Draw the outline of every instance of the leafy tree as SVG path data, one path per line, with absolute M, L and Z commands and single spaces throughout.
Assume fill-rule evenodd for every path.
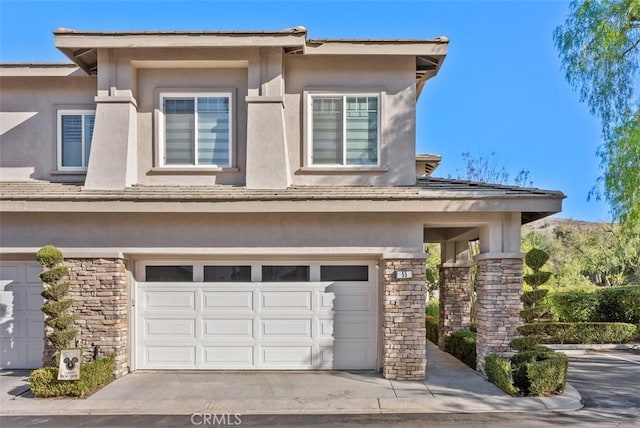
M 549 259 L 549 254 L 542 250 L 533 247 L 525 256 L 525 264 L 532 272 L 523 276 L 524 282 L 531 287 L 531 290 L 523 292 L 521 299 L 523 303 L 523 310 L 520 311 L 520 315 L 526 323 L 530 323 L 534 321 L 538 321 L 549 312 L 543 301 L 549 290 L 540 288 L 539 287 L 547 282 L 553 273 L 540 270 Z
M 464 172 L 457 171 L 457 179 L 498 184 L 510 184 L 518 186 L 533 186 L 533 181 L 530 176 L 530 171 L 523 169 L 518 172 L 512 177 L 504 165 L 500 167 L 498 161 L 496 152 L 491 152 L 488 156 L 483 153 L 473 157 L 470 152 L 462 152 L 462 157 L 465 163 L 465 168 Z
M 640 221 L 640 27 L 640 0 L 580 0 L 571 2 L 569 15 L 563 25 L 555 29 L 554 38 L 569 83 L 579 91 L 581 101 L 587 102 L 592 113 L 601 120 L 604 141 L 598 152 L 604 174 L 597 180 L 604 184 L 604 195 L 610 204 L 613 216 L 626 224 L 635 224 Z M 601 197 L 595 187 L 589 196 Z

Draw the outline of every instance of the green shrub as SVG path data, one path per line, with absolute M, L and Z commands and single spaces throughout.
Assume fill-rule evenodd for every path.
M 515 395 L 518 393 L 518 389 L 514 386 L 513 382 L 511 362 L 508 359 L 502 358 L 494 354 L 485 357 L 485 372 L 489 381 L 493 383 L 501 389 L 511 395 Z
M 466 330 L 453 331 L 448 337 L 445 338 L 445 351 L 451 354 L 470 367 L 474 369 L 476 368 L 476 333 Z
M 561 292 L 550 295 L 548 299 L 551 305 L 551 309 L 554 316 L 561 322 L 587 322 L 594 321 L 598 302 L 598 293 L 572 291 L 574 292 Z
M 525 351 L 534 349 L 537 345 L 541 343 L 542 339 L 541 335 L 529 335 L 513 339 L 510 343 L 511 348 L 517 351 Z
M 54 266 L 63 262 L 63 255 L 59 249 L 52 245 L 46 245 L 39 249 L 36 254 L 36 258 L 39 263 L 45 267 L 50 268 Z
M 539 361 L 533 361 L 525 364 L 527 369 L 527 374 L 529 382 L 529 388 L 528 395 L 543 396 L 562 393 L 566 382 L 568 363 L 567 356 L 561 353 L 552 353 L 547 359 Z
M 637 327 L 633 324 L 621 323 L 529 323 L 521 326 L 517 329 L 519 333 L 525 336 L 530 335 L 539 335 L 543 337 L 541 343 L 576 344 L 622 343 L 630 342 L 634 337 L 637 331 Z
M 537 271 L 548 261 L 549 257 L 548 253 L 542 250 L 536 248 L 532 248 L 525 256 L 525 261 L 526 265 L 530 267 L 532 270 Z
M 31 385 L 31 391 L 38 397 L 85 397 L 99 389 L 110 382 L 113 378 L 114 364 L 115 359 L 112 355 L 105 358 L 81 364 L 80 369 L 80 379 L 76 381 L 62 380 L 57 380 L 58 372 L 58 367 L 46 367 L 34 370 L 29 377 L 29 381 Z
M 426 335 L 427 339 L 436 344 L 438 343 L 438 336 L 439 332 L 438 321 L 437 319 L 429 315 L 428 314 L 425 318 Z
M 626 286 L 622 287 L 611 287 L 598 290 L 598 302 L 594 321 L 617 322 L 622 322 L 636 324 L 640 323 L 640 286 Z
M 433 299 L 428 302 L 428 304 L 426 310 L 426 315 L 427 315 L 431 316 L 437 320 L 439 319 L 439 300 L 437 299 Z

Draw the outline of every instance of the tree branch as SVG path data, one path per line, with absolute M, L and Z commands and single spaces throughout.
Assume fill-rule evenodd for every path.
M 638 39 L 627 49 L 622 53 L 621 57 L 623 57 L 636 48 L 637 48 L 640 43 L 640 39 Z

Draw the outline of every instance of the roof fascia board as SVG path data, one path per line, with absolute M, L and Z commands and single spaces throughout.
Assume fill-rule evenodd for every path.
M 197 47 L 304 47 L 306 33 L 295 33 L 233 34 L 229 33 L 221 34 L 196 33 L 182 34 L 167 33 L 149 34 L 94 34 L 72 33 L 55 33 L 55 46 L 60 50 L 69 49 L 98 48 L 138 48 Z
M 325 212 L 361 212 L 423 213 L 458 212 L 462 213 L 475 212 L 545 212 L 556 213 L 561 211 L 563 199 L 539 197 L 528 198 L 520 196 L 515 198 L 449 199 L 400 200 L 360 200 L 342 201 L 338 205 L 335 200 L 301 201 L 266 201 L 262 200 L 246 201 L 223 201 L 212 203 L 181 201 L 106 201 L 102 200 L 80 201 L 71 199 L 52 201 L 24 200 L 0 200 L 0 212 L 157 212 L 159 208 L 164 212 L 181 213 L 185 212 L 208 213 L 259 213 L 278 212 L 282 213 Z
M 359 41 L 356 40 L 347 42 L 336 42 L 332 41 L 320 42 L 308 42 L 305 50 L 305 54 L 310 55 L 393 55 L 416 56 L 429 56 L 444 57 L 447 53 L 447 48 L 448 44 L 444 42 L 428 41 L 417 42 L 389 41 Z
M 0 77 L 36 77 L 40 76 L 45 77 L 55 77 L 78 76 L 86 77 L 86 74 L 75 64 L 42 63 L 44 64 L 0 64 Z

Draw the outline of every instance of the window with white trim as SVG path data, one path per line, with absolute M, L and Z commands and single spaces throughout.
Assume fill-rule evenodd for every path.
M 311 166 L 336 167 L 349 166 L 378 166 L 380 155 L 380 94 L 310 94 L 309 99 L 309 139 L 310 143 L 309 162 Z
M 58 110 L 57 115 L 58 145 L 58 162 L 57 166 L 59 170 L 80 171 L 85 171 L 87 167 L 88 163 L 95 120 L 95 111 L 91 110 Z
M 232 97 L 230 93 L 216 93 L 186 94 L 166 93 L 160 95 L 162 119 L 161 128 L 161 166 L 181 167 L 231 167 L 232 129 Z

